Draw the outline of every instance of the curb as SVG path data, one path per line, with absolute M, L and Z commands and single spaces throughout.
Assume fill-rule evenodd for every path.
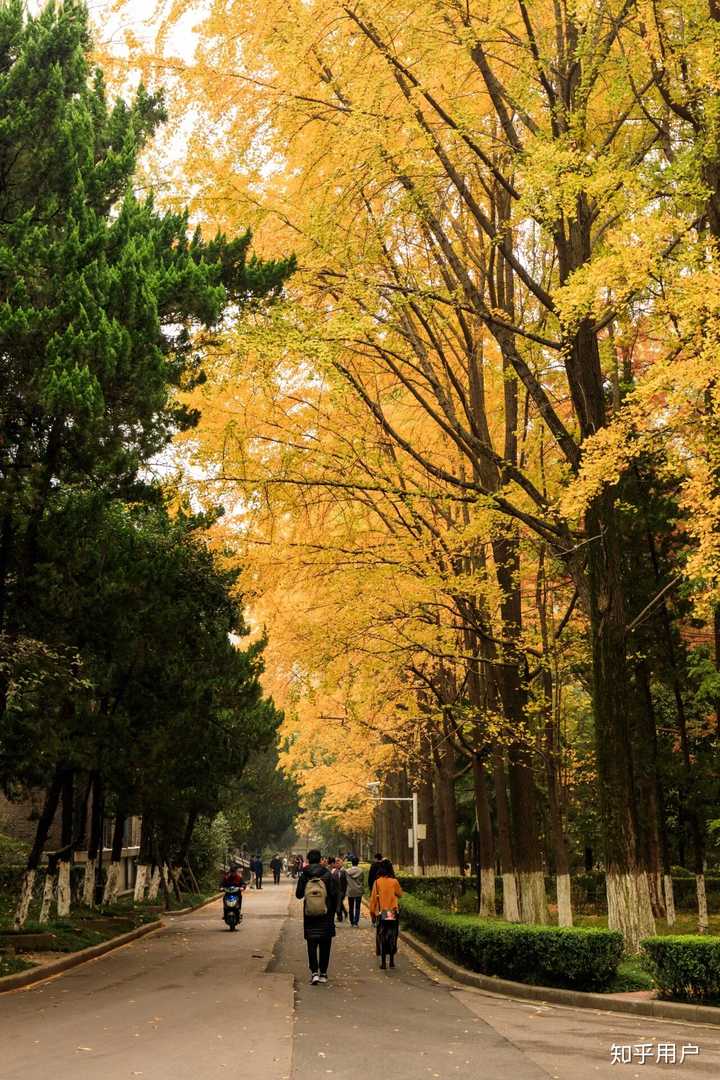
M 423 958 L 455 981 L 499 996 L 606 1012 L 621 1013 L 626 1015 L 651 1017 L 662 1020 L 720 1026 L 720 1008 L 656 1000 L 652 1001 L 622 999 L 605 994 L 569 990 L 525 984 L 473 972 L 456 964 L 406 931 L 401 931 L 400 938 L 413 948 Z
M 157 920 L 93 946 L 69 954 L 66 958 L 0 978 L 0 993 L 24 988 L 38 982 L 46 980 L 86 962 L 97 958 L 162 928 L 164 924 L 161 920 Z

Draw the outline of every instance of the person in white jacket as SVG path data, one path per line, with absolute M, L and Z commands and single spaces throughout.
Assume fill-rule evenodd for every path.
M 346 868 L 347 882 L 347 896 L 349 908 L 349 917 L 351 926 L 359 926 L 360 912 L 361 901 L 364 889 L 364 872 L 359 866 L 359 860 L 357 856 L 351 857 L 351 866 Z

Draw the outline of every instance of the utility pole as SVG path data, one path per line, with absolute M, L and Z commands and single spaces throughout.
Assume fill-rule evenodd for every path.
M 375 795 L 370 796 L 375 801 L 407 801 L 412 803 L 412 839 L 413 861 L 413 872 L 415 876 L 419 876 L 418 833 L 418 796 L 416 791 L 411 796 L 407 797 L 395 796 L 388 796 L 384 797 Z M 374 781 L 367 784 L 369 788 L 375 789 L 380 786 L 379 781 Z

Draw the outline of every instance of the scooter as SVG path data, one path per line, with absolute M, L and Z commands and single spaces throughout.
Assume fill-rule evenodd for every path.
M 230 931 L 235 931 L 242 918 L 241 908 L 242 896 L 242 892 L 238 886 L 230 886 L 224 889 L 223 902 L 223 918 L 227 925 Z

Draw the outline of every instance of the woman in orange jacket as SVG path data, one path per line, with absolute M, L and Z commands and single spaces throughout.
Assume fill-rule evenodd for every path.
M 381 957 L 381 968 L 386 969 L 386 956 L 389 956 L 390 968 L 394 967 L 394 958 L 397 948 L 399 921 L 399 899 L 402 895 L 402 889 L 389 859 L 383 859 L 379 873 L 374 882 L 370 899 L 370 913 L 376 924 L 376 954 Z

